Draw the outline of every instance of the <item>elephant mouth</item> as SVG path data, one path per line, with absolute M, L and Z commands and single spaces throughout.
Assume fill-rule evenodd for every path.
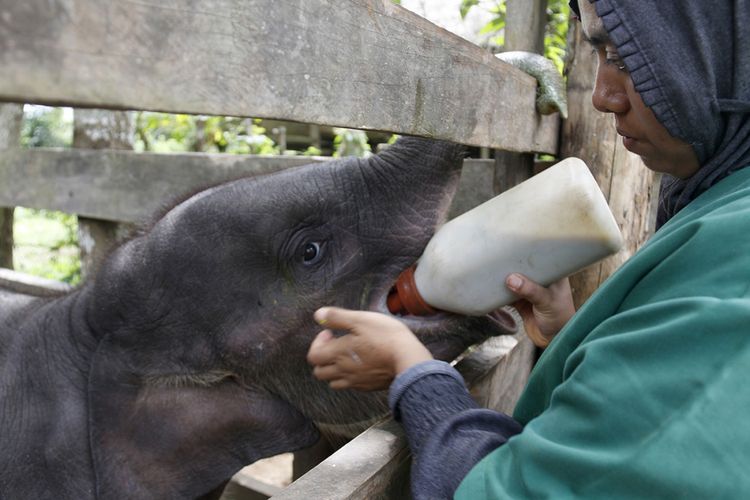
M 461 354 L 465 349 L 490 337 L 516 334 L 518 327 L 516 320 L 509 307 L 505 306 L 482 316 L 466 316 L 445 311 L 433 310 L 426 314 L 415 315 L 404 311 L 393 313 L 389 307 L 388 298 L 393 292 L 393 283 L 379 295 L 371 310 L 397 318 L 405 324 L 430 351 L 437 359 L 452 360 Z
M 400 268 L 403 264 L 389 264 L 383 271 L 378 280 L 370 290 L 369 301 L 370 310 L 392 316 L 404 323 L 437 358 L 448 360 L 456 358 L 470 346 L 481 342 L 490 337 L 516 333 L 518 327 L 514 315 L 509 307 L 503 307 L 483 316 L 467 316 L 439 310 L 430 307 L 404 308 L 395 307 L 392 303 L 393 290 L 405 281 L 403 277 L 411 273 L 412 286 L 416 289 L 413 279 L 414 262 L 422 255 L 428 243 L 442 224 L 447 220 L 450 206 L 458 191 L 459 176 L 448 175 L 434 179 L 438 184 L 432 189 L 429 206 L 421 206 L 420 210 L 425 214 L 421 220 L 416 216 L 411 222 L 415 228 L 413 238 L 410 243 L 403 243 L 399 248 L 399 256 L 412 255 L 414 258 L 407 269 Z

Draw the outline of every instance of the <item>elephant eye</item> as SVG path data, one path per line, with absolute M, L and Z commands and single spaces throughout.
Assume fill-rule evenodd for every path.
M 319 260 L 322 253 L 320 245 L 318 242 L 308 242 L 303 246 L 302 255 L 304 264 L 309 265 L 315 264 Z

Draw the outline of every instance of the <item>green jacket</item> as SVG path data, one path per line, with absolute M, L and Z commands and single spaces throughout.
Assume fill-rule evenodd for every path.
M 745 168 L 722 180 L 683 209 L 597 291 L 567 325 L 541 357 L 516 408 L 514 416 L 526 428 L 477 464 L 463 481 L 455 496 L 462 499 L 498 498 L 660 498 L 750 498 L 750 168 Z

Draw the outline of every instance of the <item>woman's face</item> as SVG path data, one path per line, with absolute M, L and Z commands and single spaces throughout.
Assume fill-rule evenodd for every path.
M 651 109 L 646 106 L 635 89 L 631 78 L 610 40 L 601 20 L 596 14 L 594 7 L 588 0 L 579 1 L 582 26 L 585 35 L 594 47 L 598 55 L 598 66 L 595 86 L 592 96 L 593 105 L 597 110 L 614 115 L 617 132 L 622 137 L 624 148 L 640 156 L 647 167 L 655 171 L 669 174 L 682 179 L 692 176 L 700 167 L 697 156 L 690 145 L 670 135 L 666 128 L 657 120 Z

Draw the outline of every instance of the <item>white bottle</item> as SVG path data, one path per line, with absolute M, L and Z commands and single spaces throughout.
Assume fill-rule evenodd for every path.
M 618 251 L 624 243 L 617 224 L 598 185 L 584 162 L 576 158 L 568 158 L 475 208 L 448 222 L 438 230 L 426 247 L 416 266 L 403 274 L 388 302 L 390 311 L 417 314 L 428 314 L 432 308 L 468 315 L 483 315 L 514 301 L 518 298 L 505 287 L 505 279 L 511 272 L 518 272 L 543 285 L 548 285 Z M 415 301 L 424 307 L 410 306 Z

